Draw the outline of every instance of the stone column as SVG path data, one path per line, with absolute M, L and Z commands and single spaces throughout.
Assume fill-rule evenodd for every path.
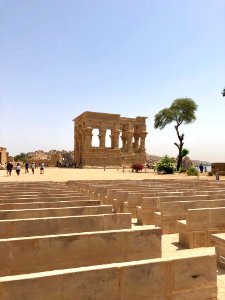
M 85 149 L 89 149 L 91 148 L 92 138 L 92 127 L 86 127 L 84 131 L 85 137 Z
M 139 144 L 139 135 L 140 134 L 136 133 L 135 132 L 134 137 L 133 149 L 135 152 L 138 148 Z
M 122 149 L 125 150 L 126 148 L 126 143 L 127 139 L 125 135 L 123 133 L 121 137 L 122 143 Z
M 114 149 L 118 149 L 119 147 L 119 136 L 120 132 L 119 129 L 115 129 L 113 133 L 113 147 Z
M 141 151 L 145 151 L 145 139 L 147 135 L 147 132 L 141 132 L 140 135 L 140 147 Z
M 133 135 L 133 131 L 131 130 L 127 130 L 126 135 L 127 133 L 127 150 L 128 152 L 132 152 L 132 145 Z
M 105 148 L 105 141 L 106 129 L 104 128 L 100 128 L 99 133 L 100 133 L 99 136 L 100 144 L 100 148 Z

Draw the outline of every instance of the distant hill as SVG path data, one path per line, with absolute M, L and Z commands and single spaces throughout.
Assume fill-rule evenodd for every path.
M 206 161 L 194 160 L 192 160 L 193 164 L 197 166 L 201 164 L 201 163 L 205 166 L 211 166 L 211 163 Z
M 162 157 L 155 155 L 146 154 L 146 159 L 149 164 L 150 162 L 150 166 L 151 165 L 159 161 Z
M 52 156 L 52 155 L 59 154 L 63 156 L 63 157 L 67 157 L 69 154 L 69 156 L 73 156 L 73 151 L 57 150 L 51 150 L 47 152 L 46 152 L 42 150 L 36 150 L 38 151 L 30 152 L 29 152 L 26 154 L 29 159 L 38 160 L 50 160 Z
M 148 163 L 153 164 L 160 160 L 162 157 L 160 156 L 147 154 L 146 156 L 147 162 L 150 162 Z M 205 166 L 210 166 L 211 164 L 210 162 L 206 161 L 195 160 L 191 159 L 194 165 L 198 166 L 199 165 L 202 163 Z

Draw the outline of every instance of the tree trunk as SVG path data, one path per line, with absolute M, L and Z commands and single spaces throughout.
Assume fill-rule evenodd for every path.
M 177 159 L 177 170 L 178 172 L 181 165 L 182 159 L 182 155 L 181 155 L 184 143 L 183 141 L 184 139 L 184 134 L 180 135 L 179 132 L 179 130 L 178 129 L 181 124 L 177 124 L 175 127 L 179 141 L 179 144 L 175 143 L 174 143 L 177 147 L 179 151 Z
M 179 171 L 181 165 L 182 159 L 182 157 L 179 153 L 177 161 L 177 171 Z

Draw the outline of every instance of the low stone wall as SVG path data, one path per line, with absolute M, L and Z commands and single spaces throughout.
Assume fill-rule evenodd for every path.
M 177 223 L 178 220 L 185 220 L 187 217 L 188 209 L 208 208 L 225 207 L 225 199 L 223 200 L 202 200 L 198 201 L 198 200 L 194 201 L 164 202 L 161 203 L 161 211 L 159 212 L 155 212 L 154 215 L 154 224 L 157 226 L 161 227 L 162 229 L 163 234 L 169 234 L 176 233 L 178 232 Z
M 26 202 L 20 203 L 15 202 L 7 203 L 1 203 L 0 201 L 0 210 L 4 210 L 23 209 L 29 209 L 48 208 L 56 208 L 69 207 L 88 206 L 93 206 L 100 205 L 100 201 L 96 200 L 78 200 L 72 201 L 62 200 L 64 201 L 40 202 Z
M 142 229 L 134 230 L 127 230 L 109 231 L 95 232 L 91 233 L 71 234 L 48 236 L 20 238 L 8 239 L 0 240 L 0 276 L 5 276 L 55 270 L 111 263 L 148 259 L 161 257 L 161 229 Z
M 161 210 L 161 204 L 164 203 L 168 203 L 168 207 L 169 206 L 171 202 L 190 201 L 194 201 L 199 202 L 197 201 L 216 200 L 221 200 L 225 199 L 224 195 L 225 193 L 224 191 L 219 191 L 215 190 L 213 194 L 210 193 L 205 195 L 173 196 L 169 196 L 147 197 L 143 197 L 141 206 L 136 206 L 138 223 L 142 225 L 155 225 L 155 217 L 157 217 L 153 214 L 156 212 L 160 212 Z M 130 210 L 126 210 L 127 213 Z
M 126 214 L 106 214 L 85 216 L 73 216 L 57 217 L 47 218 L 27 219 L 5 220 L 6 221 L 0 220 L 0 239 L 34 236 L 66 234 L 71 233 L 89 232 L 100 231 L 112 230 L 127 229 L 131 229 L 131 214 Z
M 156 259 L 115 264 L 64 270 L 14 276 L 0 277 L 0 294 L 1 300 L 23 299 L 36 300 L 49 300 L 50 298 L 55 300 L 74 299 L 84 300 L 88 299 L 103 300 L 134 300 L 147 299 L 162 300 L 169 299 L 179 300 L 181 299 L 216 300 L 217 298 L 216 255 L 198 255 L 187 257 L 168 259 Z
M 216 233 L 225 232 L 225 207 L 218 207 L 216 208 L 212 208 L 192 209 L 188 210 L 187 216 L 187 220 L 178 221 L 179 243 L 185 247 L 191 248 L 212 246 L 211 234 Z
M 217 264 L 221 267 L 225 269 L 225 233 L 221 233 L 219 234 L 213 234 L 211 235 L 212 243 L 215 247 L 215 249 L 217 257 Z
M 90 197 L 86 196 L 80 196 L 82 195 L 76 196 L 41 196 L 37 195 L 39 196 L 22 196 L 16 197 L 12 196 L 8 197 L 1 197 L 0 195 L 0 203 L 25 203 L 30 202 L 28 203 L 35 202 L 47 202 L 66 201 L 73 201 L 86 200 L 90 200 Z
M 13 210 L 1 210 L 0 213 L 0 220 L 18 219 L 33 218 L 40 218 L 53 217 L 66 216 L 85 215 L 106 214 L 112 213 L 112 206 L 108 205 L 100 206 L 82 206 L 78 207 L 58 208 L 53 208 L 35 209 Z

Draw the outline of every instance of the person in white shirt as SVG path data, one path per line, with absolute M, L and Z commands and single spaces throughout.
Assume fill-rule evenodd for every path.
M 33 175 L 34 173 L 34 172 L 36 165 L 33 161 L 31 165 L 32 173 Z

